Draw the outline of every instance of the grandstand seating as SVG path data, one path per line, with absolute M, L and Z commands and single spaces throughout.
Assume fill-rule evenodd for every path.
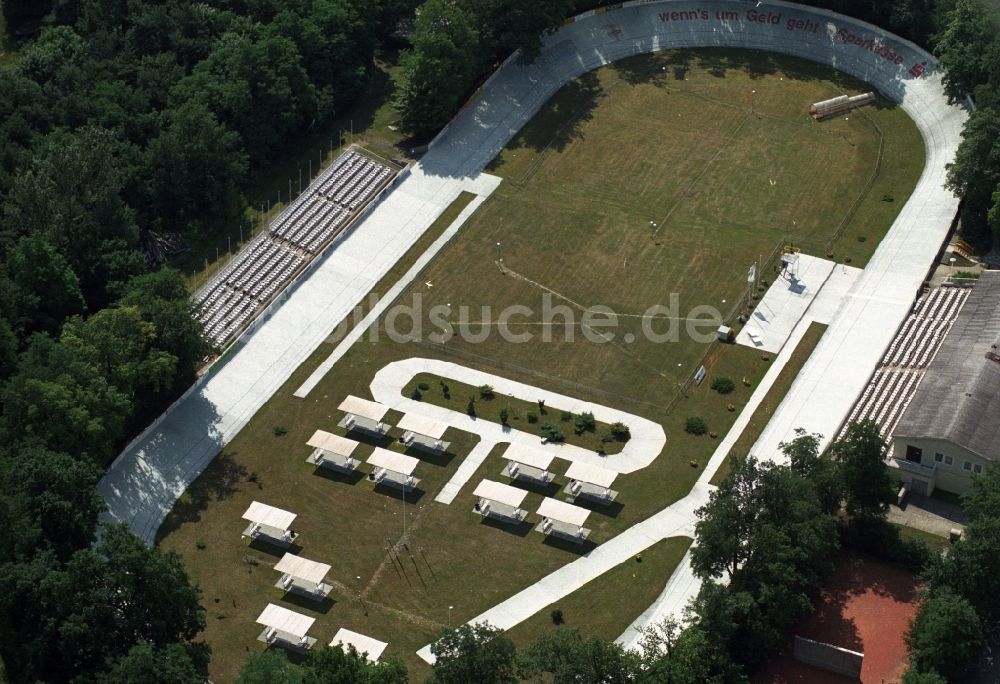
M 916 302 L 913 309 L 886 351 L 875 373 L 859 397 L 845 425 L 867 418 L 873 419 L 880 427 L 882 436 L 888 439 L 913 395 L 925 370 L 930 363 L 968 296 L 970 290 L 963 288 L 944 287 L 931 290 Z
M 395 177 L 397 170 L 349 149 L 339 156 L 294 200 L 248 245 L 243 249 L 205 286 L 193 298 L 197 319 L 202 323 L 205 334 L 216 347 L 224 347 L 249 325 L 257 314 L 294 279 L 296 275 L 360 214 L 361 210 Z

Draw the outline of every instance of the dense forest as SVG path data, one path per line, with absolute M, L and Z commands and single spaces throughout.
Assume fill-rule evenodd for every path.
M 102 503 L 93 486 L 123 443 L 189 385 L 209 349 L 192 318 L 185 283 L 161 246 L 223 233 L 244 217 L 252 172 L 280 160 L 287 145 L 350 110 L 371 76 L 374 54 L 387 39 L 407 41 L 397 103 L 401 127 L 424 140 L 446 123 L 481 81 L 514 50 L 532 60 L 544 33 L 557 27 L 565 16 L 595 3 L 570 0 L 210 0 L 3 0 L 3 12 L 18 52 L 0 63 L 0 519 L 11 538 L 0 553 L 0 656 L 10 681 L 202 681 L 209 653 L 196 639 L 205 618 L 200 599 L 176 556 L 148 548 L 122 528 L 97 529 Z M 947 87 L 952 98 L 973 97 L 977 106 L 948 179 L 962 199 L 962 230 L 981 245 L 1000 234 L 1000 37 L 974 0 L 904 0 L 897 2 L 822 0 L 811 2 L 869 20 L 934 49 L 947 69 Z M 538 645 L 518 667 L 544 672 L 568 652 L 625 664 L 630 672 L 662 672 L 661 681 L 702 681 L 691 672 L 736 681 L 796 615 L 738 614 L 754 594 L 780 579 L 741 571 L 726 590 L 710 582 L 695 608 L 705 629 L 729 629 L 730 652 L 708 647 L 708 632 L 692 629 L 660 645 L 673 656 L 653 662 L 636 662 L 605 644 L 574 637 Z M 357 659 L 319 656 L 293 675 L 311 681 L 398 681 L 399 669 L 373 670 Z M 749 466 L 743 475 L 793 498 L 797 489 L 832 487 L 829 472 L 804 487 L 788 473 Z M 821 544 L 815 560 L 794 568 L 806 578 L 782 589 L 799 608 L 822 574 L 829 547 Z M 803 510 L 817 519 L 772 521 L 782 535 L 807 535 L 832 523 L 823 508 Z M 462 633 L 455 649 L 475 653 L 481 643 L 502 644 L 494 634 Z M 245 681 L 279 681 L 253 678 L 257 668 L 288 668 L 275 660 L 252 661 Z M 706 578 L 725 572 L 705 557 L 700 566 Z M 945 587 L 941 596 L 967 595 L 970 587 Z M 444 656 L 439 680 L 460 682 L 461 668 L 449 680 Z M 995 609 L 974 604 L 972 609 L 985 616 Z M 584 675 L 570 669 L 557 682 Z

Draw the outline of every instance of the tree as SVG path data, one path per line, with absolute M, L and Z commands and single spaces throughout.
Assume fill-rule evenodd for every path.
M 843 482 L 846 510 L 852 516 L 861 520 L 884 519 L 890 503 L 895 500 L 895 485 L 884 463 L 886 445 L 881 436 L 879 426 L 869 418 L 849 425 L 844 436 L 831 446 L 831 453 L 840 466 Z
M 667 621 L 644 634 L 641 651 L 643 663 L 642 670 L 636 680 L 641 684 L 716 684 L 745 682 L 746 678 L 741 667 L 730 658 L 728 653 L 712 642 L 701 625 L 693 624 L 681 631 L 677 624 Z
M 135 404 L 144 401 L 172 386 L 177 360 L 174 356 L 156 346 L 156 326 L 144 320 L 136 306 L 105 308 L 85 320 L 78 318 L 71 319 L 64 325 L 61 343 L 75 348 L 100 371 L 104 377 Z
M 988 214 L 993 204 L 993 196 L 1000 183 L 1000 109 L 982 108 L 972 112 L 965 128 L 954 162 L 948 165 L 947 187 L 963 199 L 962 219 L 964 232 L 974 237 L 988 235 Z
M 277 35 L 261 35 L 252 28 L 248 30 L 232 31 L 222 36 L 208 57 L 196 65 L 192 73 L 173 88 L 170 97 L 171 106 L 175 108 L 194 101 L 214 113 L 219 122 L 238 133 L 252 162 L 259 163 L 270 160 L 288 135 L 304 126 L 317 116 L 315 88 L 306 75 L 300 54 L 291 40 Z
M 125 418 L 132 408 L 128 398 L 106 380 L 97 367 L 87 356 L 87 352 L 71 345 L 57 342 L 42 334 L 35 334 L 29 340 L 26 348 L 19 358 L 18 370 L 3 387 L 3 422 L 10 440 L 32 440 L 53 450 L 86 455 L 101 464 L 114 452 L 115 445 L 122 433 Z
M 735 388 L 735 384 L 733 380 L 727 377 L 721 377 L 714 379 L 711 385 L 712 389 L 716 391 L 720 394 L 727 394 L 733 392 Z
M 574 430 L 577 434 L 581 434 L 584 432 L 593 432 L 596 427 L 596 423 L 595 418 L 592 412 L 587 411 L 576 415 L 574 419 Z
M 935 51 L 945 72 L 943 79 L 946 92 L 951 99 L 958 99 L 966 94 L 972 94 L 977 86 L 987 81 L 990 75 L 986 68 L 985 56 L 996 36 L 996 32 L 982 6 L 974 0 L 956 0 L 954 8 L 948 13 L 944 29 L 937 39 Z
M 761 481 L 761 473 L 758 461 L 751 456 L 733 460 L 730 474 L 709 497 L 708 503 L 695 512 L 699 519 L 694 529 L 699 543 L 691 549 L 691 565 L 696 575 L 703 580 L 718 578 L 726 574 L 730 580 L 749 557 L 749 538 L 754 520 L 759 512 L 759 488 Z
M 970 521 L 985 521 L 991 518 L 1000 517 L 1000 462 L 993 461 L 987 464 L 984 473 L 972 478 L 972 485 L 969 491 L 962 496 L 962 508 Z
M 575 6 L 574 0 L 549 0 L 545 2 L 533 2 L 529 0 L 464 0 L 474 25 L 482 28 L 482 43 L 490 52 L 493 61 L 500 61 L 516 50 L 520 50 L 520 62 L 532 63 L 540 52 L 543 35 L 560 27 L 567 16 L 571 14 Z
M 122 199 L 122 193 L 134 174 L 135 149 L 111 131 L 89 127 L 74 132 L 58 131 L 49 134 L 37 152 L 32 167 L 17 176 L 4 206 L 3 227 L 7 235 L 16 236 L 31 233 L 41 237 L 64 257 L 79 280 L 79 288 L 89 309 L 99 309 L 112 299 L 114 292 L 132 276 L 146 270 L 139 248 L 138 231 L 133 212 Z
M 305 684 L 404 684 L 409 680 L 405 667 L 395 657 L 372 664 L 364 655 L 358 653 L 353 647 L 346 649 L 332 647 L 312 652 L 305 664 Z
M 189 101 L 164 113 L 166 124 L 158 136 L 149 142 L 147 165 L 151 174 L 149 185 L 149 223 L 168 231 L 185 232 L 194 236 L 205 228 L 215 229 L 241 220 L 240 211 L 244 203 L 240 190 L 247 171 L 247 158 L 238 135 L 221 124 L 206 106 L 196 101 Z
M 305 684 L 305 680 L 301 673 L 290 667 L 287 657 L 284 652 L 278 649 L 271 649 L 260 653 L 256 653 L 245 661 L 234 684 Z
M 534 641 L 519 658 L 522 678 L 549 673 L 554 684 L 572 684 L 578 682 L 600 682 L 604 684 L 625 684 L 634 681 L 639 671 L 640 659 L 634 652 L 624 650 L 620 645 L 591 636 L 585 640 L 576 629 L 558 629 L 551 632 L 545 632 Z
M 697 543 L 690 552 L 693 572 L 704 581 L 692 611 L 707 637 L 748 669 L 757 666 L 769 652 L 780 648 L 788 631 L 802 613 L 810 610 L 810 599 L 829 570 L 838 545 L 834 517 L 822 509 L 813 485 L 789 467 L 758 463 L 753 457 L 735 460 L 730 474 L 697 512 Z M 727 576 L 728 586 L 717 584 L 712 580 Z
M 20 335 L 26 337 L 33 332 L 45 332 L 57 335 L 66 317 L 83 313 L 85 305 L 78 278 L 65 258 L 37 234 L 23 235 L 7 256 L 7 266 L 12 285 L 16 289 L 18 301 L 17 307 L 19 319 L 16 324 Z
M 700 417 L 687 417 L 685 424 L 685 432 L 694 435 L 702 435 L 706 433 L 708 429 L 706 422 Z
M 121 298 L 117 303 L 120 307 L 136 307 L 144 320 L 154 325 L 154 337 L 157 347 L 176 358 L 175 389 L 189 384 L 194 378 L 202 359 L 209 352 L 209 347 L 202 335 L 200 324 L 191 316 L 191 304 L 183 278 L 179 272 L 169 267 L 165 267 L 156 271 L 140 275 L 129 281 Z
M 836 463 L 820 456 L 819 447 L 821 435 L 815 433 L 809 434 L 798 427 L 795 431 L 796 436 L 792 441 L 779 443 L 779 448 L 788 460 L 791 470 L 801 477 L 810 481 L 815 488 L 822 510 L 829 514 L 835 513 L 840 507 L 843 494 L 842 489 L 842 480 Z
M 515 672 L 516 654 L 514 644 L 501 630 L 486 623 L 479 623 L 474 625 L 463 625 L 454 630 L 445 632 L 431 645 L 431 651 L 436 659 L 433 669 L 434 681 L 444 684 L 466 684 L 470 682 L 489 682 L 493 684 L 513 684 L 518 681 Z
M 911 670 L 904 675 L 903 684 L 948 684 L 947 680 L 938 674 L 931 672 L 919 672 Z
M 57 563 L 51 554 L 42 553 L 23 563 L 0 564 L 0 581 L 6 589 L 0 596 L 0 652 L 12 681 L 69 681 L 82 673 L 102 671 L 126 655 L 135 644 L 147 641 L 155 651 L 177 642 L 189 642 L 204 626 L 204 610 L 200 606 L 198 589 L 191 585 L 177 555 L 149 547 L 120 525 L 104 527 L 98 547 L 77 550 L 65 565 Z
M 204 665 L 196 662 L 188 648 L 177 642 L 156 650 L 149 642 L 140 642 L 134 646 L 105 673 L 96 678 L 97 684 L 119 684 L 123 682 L 150 684 L 202 684 L 207 680 Z
M 939 591 L 922 603 L 907 632 L 906 639 L 912 667 L 921 672 L 935 672 L 948 681 L 954 681 L 961 675 L 984 644 L 980 620 L 974 608 L 962 597 L 947 591 Z
M 75 551 L 87 548 L 92 544 L 99 513 L 104 510 L 104 503 L 95 488 L 102 471 L 93 464 L 64 453 L 50 451 L 40 446 L 26 446 L 4 455 L 0 463 L 0 481 L 10 512 L 19 523 L 10 530 L 9 547 L 5 552 L 9 552 L 11 558 L 26 558 L 48 546 L 60 560 L 67 560 Z
M 404 74 L 403 83 L 397 105 L 402 127 L 413 134 L 426 136 L 443 126 L 457 111 L 463 99 L 470 91 L 474 80 L 481 71 L 479 37 L 470 18 L 460 5 L 442 0 L 427 0 L 418 11 L 411 49 L 403 53 L 401 60 Z

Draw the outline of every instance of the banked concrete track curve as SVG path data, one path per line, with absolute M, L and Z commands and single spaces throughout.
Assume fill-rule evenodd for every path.
M 947 103 L 932 57 L 914 45 L 867 24 L 829 12 L 776 1 L 760 3 L 717 0 L 702 2 L 664 0 L 655 2 L 634 2 L 579 16 L 545 39 L 539 59 L 529 66 L 510 58 L 435 140 L 430 150 L 397 189 L 338 245 L 287 298 L 283 306 L 245 335 L 232 355 L 122 452 L 97 487 L 108 503 L 107 519 L 126 522 L 135 533 L 151 543 L 160 524 L 184 490 L 342 319 L 463 188 L 488 194 L 496 182 L 481 171 L 557 89 L 579 75 L 623 57 L 677 47 L 738 47 L 789 54 L 824 63 L 869 82 L 904 109 L 918 125 L 927 149 L 927 165 L 913 194 L 858 283 L 855 315 L 859 324 L 833 325 L 815 354 L 828 361 L 813 363 L 814 387 L 838 394 L 838 400 L 800 421 L 803 426 L 830 435 L 844 415 L 905 313 L 955 214 L 958 202 L 944 188 L 945 164 L 951 160 L 959 142 L 965 112 Z M 836 360 L 847 352 L 858 357 L 844 378 Z M 818 24 L 816 30 L 806 30 L 806 21 Z

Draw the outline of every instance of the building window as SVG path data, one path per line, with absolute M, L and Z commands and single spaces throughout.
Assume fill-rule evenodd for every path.
M 911 445 L 907 445 L 906 450 L 906 460 L 910 462 L 921 463 L 922 457 L 922 449 Z
M 963 470 L 967 471 L 971 471 L 972 470 L 972 466 L 971 462 L 967 461 L 964 461 L 963 466 Z
M 973 472 L 977 474 L 981 474 L 983 469 L 982 470 L 982 465 L 978 464 L 974 464 L 973 468 Z
M 953 463 L 953 457 L 949 455 L 945 455 L 945 464 L 948 465 L 952 465 Z
M 935 452 L 935 462 L 939 463 L 943 463 L 944 461 L 944 456 L 943 454 L 939 452 Z

